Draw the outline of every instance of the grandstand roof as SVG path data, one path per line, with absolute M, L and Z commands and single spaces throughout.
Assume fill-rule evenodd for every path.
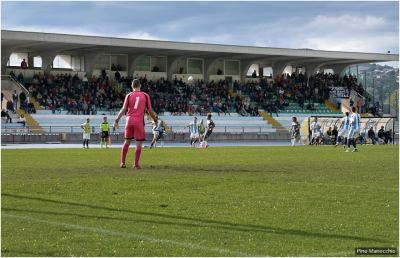
M 48 51 L 54 51 L 60 53 L 82 55 L 89 52 L 101 52 L 113 54 L 124 54 L 133 55 L 140 54 L 164 56 L 182 56 L 206 58 L 215 58 L 222 57 L 226 59 L 251 60 L 261 60 L 272 63 L 282 61 L 302 64 L 313 63 L 346 64 L 368 63 L 372 62 L 399 61 L 399 54 L 370 53 L 312 50 L 314 49 L 297 49 L 262 47 L 195 43 L 152 40 L 131 39 L 93 36 L 72 35 L 49 33 L 2 30 L 1 38 L 2 50 L 11 48 L 13 52 L 25 52 L 42 53 Z

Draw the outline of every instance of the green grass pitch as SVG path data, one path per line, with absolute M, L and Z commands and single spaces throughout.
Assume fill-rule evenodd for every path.
M 170 148 L 144 149 L 142 153 L 142 170 L 138 173 L 131 168 L 131 161 L 125 170 L 118 168 L 120 149 L 70 149 L 2 150 L 2 187 L 1 250 L 3 256 L 354 256 L 354 247 L 398 247 L 398 191 L 399 187 L 398 166 L 398 146 L 361 146 L 359 153 L 344 153 L 342 148 L 305 146 L 301 147 L 220 147 L 206 149 Z M 132 160 L 134 152 L 132 148 L 127 157 Z

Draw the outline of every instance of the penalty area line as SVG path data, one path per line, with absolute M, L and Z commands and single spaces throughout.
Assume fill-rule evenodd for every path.
M 87 232 L 91 232 L 104 235 L 114 236 L 137 240 L 147 241 L 155 243 L 159 243 L 177 246 L 186 248 L 190 249 L 199 250 L 210 252 L 214 252 L 222 254 L 227 254 L 231 256 L 253 256 L 248 254 L 239 252 L 232 251 L 227 249 L 215 247 L 208 247 L 192 243 L 176 241 L 175 240 L 161 239 L 148 236 L 140 234 L 124 232 L 110 230 L 94 227 L 81 226 L 81 225 L 53 221 L 38 219 L 32 217 L 13 215 L 14 214 L 3 213 L 2 216 L 4 217 L 22 220 L 33 222 L 40 223 L 68 228 Z

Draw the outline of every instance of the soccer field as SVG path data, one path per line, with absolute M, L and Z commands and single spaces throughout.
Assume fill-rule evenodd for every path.
M 128 168 L 124 170 L 119 168 L 119 149 L 70 149 L 2 150 L 2 228 L 1 250 L 3 256 L 354 256 L 354 247 L 398 247 L 398 146 L 391 146 L 361 146 L 359 153 L 345 153 L 342 148 L 305 146 L 301 147 L 220 147 L 206 149 L 170 148 L 144 149 L 142 153 L 142 169 L 139 173 L 131 168 L 134 151 L 130 150 Z

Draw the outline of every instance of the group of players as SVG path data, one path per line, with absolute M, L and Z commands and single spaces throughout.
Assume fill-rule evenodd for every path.
M 352 107 L 352 113 L 346 112 L 344 117 L 341 119 L 341 123 L 338 134 L 336 140 L 335 147 L 337 147 L 343 138 L 345 143 L 344 148 L 346 149 L 346 153 L 350 151 L 350 145 L 354 146 L 353 147 L 353 153 L 358 151 L 356 144 L 356 139 L 360 136 L 361 123 L 361 119 L 360 114 L 358 114 L 355 107 Z M 320 145 L 322 142 L 322 138 L 321 125 L 316 116 L 310 126 L 311 134 L 311 139 L 310 144 Z
M 126 168 L 126 158 L 132 139 L 136 141 L 135 155 L 133 167 L 135 169 L 140 169 L 140 159 L 142 147 L 142 143 L 145 139 L 145 124 L 144 120 L 146 112 L 152 117 L 153 133 L 154 137 L 149 148 L 155 147 L 157 142 L 165 136 L 165 124 L 152 109 L 150 96 L 146 93 L 141 91 L 141 85 L 139 80 L 135 79 L 132 82 L 132 89 L 133 91 L 126 95 L 123 106 L 119 112 L 112 127 L 114 130 L 119 128 L 119 121 L 125 114 L 126 120 L 124 136 L 125 140 L 122 146 L 120 165 L 121 168 Z M 204 125 L 202 120 L 198 125 L 196 116 L 188 126 L 190 133 L 190 145 L 195 148 L 198 141 L 200 147 L 208 147 L 207 140 L 211 134 L 215 126 L 215 125 L 211 118 L 211 114 L 207 114 L 207 129 Z M 101 125 L 101 147 L 105 143 L 107 149 L 110 142 L 110 127 L 105 116 L 103 122 Z M 80 126 L 84 130 L 83 137 L 83 148 L 89 148 L 90 133 L 91 133 L 90 119 L 88 118 L 86 122 Z
M 165 123 L 159 119 L 157 115 L 152 109 L 150 96 L 146 93 L 140 90 L 141 86 L 139 80 L 135 79 L 131 82 L 133 91 L 126 95 L 123 106 L 119 112 L 113 125 L 114 129 L 119 127 L 119 121 L 125 114 L 126 118 L 125 130 L 124 134 L 125 140 L 122 146 L 120 165 L 121 168 L 126 168 L 126 158 L 132 139 L 136 140 L 135 156 L 133 168 L 140 169 L 140 159 L 142 147 L 142 143 L 145 139 L 145 124 L 144 119 L 146 111 L 153 120 L 153 132 L 154 136 L 150 146 L 152 148 L 165 134 Z M 349 152 L 351 143 L 353 146 L 353 152 L 357 151 L 356 142 L 356 138 L 360 132 L 360 115 L 356 112 L 356 108 L 353 106 L 351 116 L 347 112 L 345 117 L 343 117 L 338 136 L 336 140 L 336 147 L 339 143 L 339 137 L 344 137 L 347 145 L 346 152 Z M 207 140 L 212 133 L 215 126 L 210 113 L 207 116 L 206 125 L 205 127 L 202 120 L 197 124 L 197 117 L 194 117 L 192 122 L 184 128 L 189 128 L 190 136 L 190 145 L 195 148 L 198 142 L 198 147 L 208 148 Z M 312 134 L 311 142 L 320 145 L 322 136 L 321 126 L 316 116 L 310 127 Z M 110 139 L 109 134 L 110 128 L 106 116 L 101 126 L 102 134 L 101 146 L 105 143 L 107 149 Z M 297 117 L 293 117 L 291 132 L 292 144 L 300 140 L 300 126 L 296 118 Z M 91 130 L 89 118 L 87 122 L 81 126 L 84 131 L 83 140 L 84 147 L 88 148 Z
M 206 148 L 209 146 L 207 140 L 212 133 L 215 126 L 215 124 L 211 118 L 212 117 L 211 113 L 207 114 L 206 124 L 207 128 L 204 125 L 203 120 L 199 123 L 197 123 L 197 117 L 194 117 L 193 121 L 188 125 L 184 128 L 189 128 L 190 136 L 190 145 L 193 147 L 197 147 L 196 143 L 199 143 L 198 147 L 202 148 Z M 149 147 L 152 148 L 156 147 L 157 143 L 161 140 L 166 136 L 166 124 L 156 115 L 158 121 L 152 121 L 148 123 L 153 125 L 152 126 L 153 139 L 152 140 Z M 100 142 L 101 148 L 111 146 L 110 127 L 106 117 L 103 117 L 103 121 L 100 126 L 101 133 L 100 134 L 101 139 Z M 89 144 L 91 132 L 92 129 L 90 123 L 90 119 L 88 117 L 87 121 L 80 126 L 83 130 L 83 148 L 89 148 Z
M 190 138 L 190 145 L 193 147 L 206 148 L 209 146 L 207 140 L 210 136 L 215 128 L 215 124 L 212 119 L 212 113 L 208 113 L 206 120 L 206 126 L 204 125 L 203 118 L 198 124 L 197 117 L 194 117 L 192 122 L 183 128 L 189 128 Z M 150 149 L 156 146 L 157 142 L 164 138 L 166 135 L 166 123 L 157 117 L 157 122 L 154 121 L 150 122 L 152 125 L 153 139 L 150 145 Z
M 193 148 L 197 146 L 197 142 L 199 143 L 198 147 L 202 148 L 206 148 L 209 146 L 207 142 L 207 140 L 210 136 L 212 134 L 213 130 L 215 127 L 215 123 L 213 122 L 211 113 L 207 114 L 206 124 L 206 128 L 204 125 L 203 118 L 198 124 L 197 121 L 197 117 L 194 117 L 192 122 L 184 128 L 189 128 L 190 138 L 190 144 Z

